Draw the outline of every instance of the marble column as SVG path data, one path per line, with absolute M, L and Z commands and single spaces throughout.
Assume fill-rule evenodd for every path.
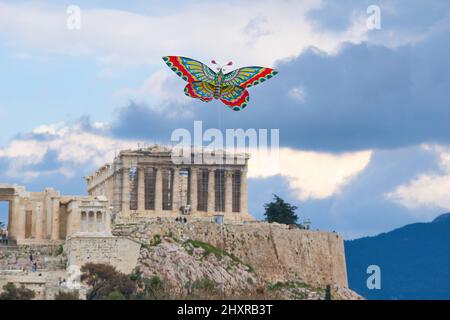
M 35 239 L 42 239 L 42 228 L 43 224 L 42 217 L 42 208 L 39 204 L 37 207 L 36 205 L 35 220 Z
M 8 233 L 10 238 L 12 239 L 16 239 L 16 235 L 17 233 L 16 229 L 17 221 L 17 214 L 16 212 L 18 207 L 18 203 L 19 201 L 18 196 L 14 196 L 14 198 L 10 201 L 8 219 Z
M 111 215 L 109 210 L 105 211 L 107 212 L 104 212 L 105 217 L 104 218 L 105 232 L 109 234 L 111 233 Z
M 52 198 L 52 225 L 51 240 L 58 240 L 59 238 L 59 212 L 59 199 Z
M 95 214 L 95 231 L 98 232 L 102 232 L 104 228 L 103 217 L 103 216 L 102 212 L 98 211 Z
M 80 230 L 83 232 L 87 232 L 88 228 L 87 223 L 88 225 L 87 218 L 87 212 L 85 211 L 81 211 L 80 214 L 81 219 Z
M 247 170 L 242 170 L 241 173 L 241 183 L 240 202 L 240 212 L 245 214 L 248 213 L 247 202 Z
M 180 213 L 179 205 L 180 191 L 180 172 L 179 168 L 175 167 L 174 167 L 172 173 L 173 171 L 173 183 L 171 193 L 172 191 L 172 209 L 174 213 Z
M 96 226 L 96 221 L 95 212 L 91 210 L 92 211 L 88 211 L 88 216 L 87 214 L 88 220 L 88 232 L 90 233 L 95 232 Z
M 87 225 L 85 221 L 82 222 L 82 217 L 81 210 L 77 207 L 79 206 L 74 206 L 71 211 L 69 215 L 70 215 L 70 223 L 67 224 L 67 231 L 66 229 L 67 234 L 66 238 L 72 236 L 78 232 L 86 232 L 87 230 Z M 82 228 L 82 224 L 83 222 L 83 226 Z
M 20 201 L 18 196 L 15 196 L 13 201 L 11 203 L 11 218 L 12 222 L 10 225 L 8 222 L 9 230 L 9 237 L 14 240 L 18 239 L 21 233 L 20 228 L 20 220 L 21 208 Z
M 16 209 L 16 213 L 18 216 L 16 220 L 17 221 L 16 228 L 17 232 L 16 237 L 17 240 L 21 240 L 25 239 L 26 229 L 26 211 L 24 205 L 19 205 L 17 211 Z
M 232 213 L 232 171 L 226 169 L 224 174 L 225 176 L 225 213 Z
M 198 187 L 198 180 L 197 182 L 198 174 L 198 169 L 194 167 L 193 166 L 190 170 L 190 211 L 191 213 L 195 213 L 197 212 L 198 200 L 198 191 L 197 193 Z
M 50 195 L 51 194 L 46 194 L 45 199 L 45 214 L 46 218 L 45 231 L 45 237 L 46 239 L 50 239 L 51 238 L 52 224 L 52 199 Z
M 145 210 L 145 168 L 143 167 L 139 167 L 138 170 L 138 209 L 139 213 L 144 212 Z
M 215 176 L 215 170 L 212 168 L 210 168 L 208 174 L 209 172 L 208 179 L 208 189 L 207 208 L 207 212 L 211 213 L 215 212 Z
M 128 216 L 130 211 L 130 180 L 129 176 L 130 172 L 130 168 L 124 167 L 122 173 L 122 208 L 121 212 L 123 216 Z
M 162 211 L 162 194 L 163 190 L 162 185 L 162 168 L 157 166 L 156 171 L 157 169 L 156 174 L 155 193 L 155 212 L 159 213 L 159 215 Z
M 73 224 L 73 229 L 71 233 L 75 233 L 81 230 L 82 228 L 81 226 L 82 222 L 81 218 L 82 219 L 81 211 L 78 207 L 72 212 L 74 215 L 74 220 L 72 226 Z
M 121 171 L 117 170 L 113 175 L 113 193 L 111 201 L 111 203 L 113 207 L 113 211 L 116 215 L 117 214 L 122 211 L 122 185 L 123 175 Z M 116 166 L 115 164 L 114 167 Z

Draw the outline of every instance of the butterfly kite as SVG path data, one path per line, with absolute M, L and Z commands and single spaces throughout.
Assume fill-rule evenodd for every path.
M 183 79 L 188 82 L 184 90 L 185 94 L 190 97 L 199 99 L 205 102 L 209 102 L 215 99 L 219 99 L 226 105 L 235 111 L 243 110 L 247 105 L 249 101 L 249 94 L 246 88 L 259 84 L 275 76 L 278 72 L 273 69 L 254 66 L 237 69 L 228 73 L 224 73 L 224 68 L 212 60 L 211 63 L 218 66 L 217 68 L 218 72 L 214 72 L 211 68 L 200 62 L 189 58 L 176 56 L 166 56 L 162 58 L 168 66 L 179 76 Z M 226 66 L 233 65 L 230 61 Z

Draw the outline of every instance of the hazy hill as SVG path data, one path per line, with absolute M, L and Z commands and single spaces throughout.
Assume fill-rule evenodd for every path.
M 398 229 L 372 237 L 367 237 L 345 242 L 349 287 L 368 299 L 450 299 L 450 213 L 445 213 L 429 223 L 418 223 L 407 225 Z M 381 290 L 367 290 L 366 281 L 369 276 L 366 272 L 367 266 L 377 264 L 381 269 Z

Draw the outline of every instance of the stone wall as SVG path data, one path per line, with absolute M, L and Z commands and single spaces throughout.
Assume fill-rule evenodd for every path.
M 300 281 L 312 285 L 323 286 L 329 284 L 336 284 L 342 287 L 348 287 L 343 240 L 338 234 L 325 232 L 291 229 L 283 225 L 260 222 L 241 224 L 229 224 L 221 225 L 200 221 L 194 221 L 185 223 L 177 222 L 172 219 L 159 219 L 140 224 L 123 224 L 114 226 L 113 234 L 133 239 L 144 244 L 150 244 L 155 235 L 169 235 L 180 240 L 193 239 L 209 243 L 240 258 L 243 262 L 249 264 L 263 280 L 270 282 Z
M 128 239 L 112 237 L 74 237 L 66 240 L 65 251 L 67 252 L 68 266 L 82 266 L 86 263 L 103 263 L 113 265 L 119 271 L 127 274 L 131 273 L 136 266 L 140 248 L 140 244 Z
M 2 291 L 3 286 L 8 283 L 14 283 L 17 287 L 23 286 L 35 292 L 35 299 L 51 299 L 60 288 L 59 284 L 61 279 L 66 279 L 66 256 L 61 245 L 52 244 L 54 245 L 30 245 L 8 246 L 0 246 L 0 291 Z M 31 269 L 30 253 L 37 264 L 37 271 L 32 273 Z
M 0 271 L 18 271 L 31 272 L 31 267 L 30 254 L 32 255 L 33 259 L 37 264 L 37 268 L 39 272 L 44 271 L 52 271 L 65 269 L 66 265 L 66 258 L 61 245 L 21 245 L 17 246 L 0 246 Z

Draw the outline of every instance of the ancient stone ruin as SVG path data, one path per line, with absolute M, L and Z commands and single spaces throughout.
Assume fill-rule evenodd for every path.
M 112 164 L 105 165 L 93 174 L 85 178 L 87 182 L 89 194 L 93 196 L 105 196 L 112 207 L 113 215 L 123 221 L 139 218 L 158 217 L 175 217 L 181 215 L 187 215 L 191 217 L 211 218 L 217 215 L 223 215 L 226 221 L 235 222 L 249 221 L 254 219 L 247 212 L 247 162 L 250 156 L 243 154 L 237 154 L 230 157 L 223 155 L 223 161 L 208 163 L 202 159 L 196 163 L 194 159 L 202 155 L 201 151 L 192 154 L 192 161 L 188 164 L 184 163 L 176 165 L 172 162 L 172 149 L 155 146 L 151 148 L 120 152 Z
M 302 281 L 316 286 L 335 285 L 341 288 L 347 288 L 347 278 L 342 237 L 334 233 L 306 230 L 256 221 L 249 213 L 247 207 L 247 171 L 249 156 L 245 154 L 220 154 L 220 158 L 227 161 L 197 161 L 203 151 L 193 151 L 189 155 L 190 161 L 175 164 L 172 157 L 172 148 L 155 146 L 148 148 L 121 151 L 110 164 L 104 165 L 94 173 L 86 177 L 88 196 L 61 195 L 58 191 L 48 188 L 41 192 L 29 192 L 22 186 L 0 184 L 0 201 L 9 201 L 8 225 L 8 245 L 0 245 L 0 287 L 9 282 L 27 286 L 38 292 L 37 298 L 50 299 L 60 290 L 86 290 L 79 280 L 81 266 L 88 262 L 107 263 L 128 274 L 146 265 L 146 272 L 162 271 L 167 274 L 177 270 L 176 266 L 158 266 L 157 254 L 170 255 L 172 251 L 162 253 L 164 247 L 178 252 L 190 241 L 203 241 L 221 249 L 232 262 L 239 261 L 245 266 L 251 266 L 252 276 L 265 281 Z M 166 242 L 157 251 L 151 249 L 162 236 Z M 37 271 L 30 268 L 29 255 L 37 262 Z M 204 271 L 192 274 L 215 274 L 214 270 Z M 149 263 L 149 254 L 153 260 Z M 152 270 L 147 269 L 153 264 Z

